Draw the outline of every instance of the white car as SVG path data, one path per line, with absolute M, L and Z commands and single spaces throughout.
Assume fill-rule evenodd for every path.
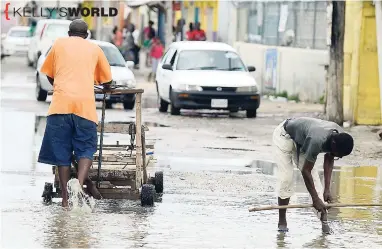
M 124 85 L 129 88 L 136 88 L 136 82 L 135 77 L 133 73 L 129 68 L 133 67 L 134 63 L 131 61 L 125 61 L 121 53 L 116 46 L 110 43 L 96 40 L 88 40 L 98 45 L 103 51 L 111 67 L 112 77 L 116 84 L 117 85 Z M 50 50 L 50 47 L 48 51 L 41 55 L 39 59 L 37 64 L 36 77 L 36 99 L 39 101 L 46 101 L 48 92 L 53 90 L 52 86 L 48 80 L 45 74 L 41 73 L 41 68 Z M 135 104 L 135 94 L 126 94 L 124 95 L 110 95 L 106 100 L 106 108 L 112 108 L 112 103 L 123 103 L 124 109 L 133 109 Z M 104 96 L 95 94 L 96 101 L 102 101 Z
M 258 92 L 258 87 L 256 82 L 249 72 L 255 71 L 255 67 L 245 65 L 235 50 L 227 44 L 218 42 L 192 41 L 173 42 L 159 63 L 156 76 L 159 110 L 161 112 L 167 112 L 169 104 L 171 107 L 171 115 L 179 115 L 181 109 L 213 109 L 228 110 L 231 112 L 236 112 L 240 110 L 246 110 L 246 114 L 248 118 L 256 117 L 260 102 L 260 96 Z
M 10 28 L 10 29 L 2 41 L 2 45 L 3 49 L 2 54 L 5 56 L 7 56 L 19 54 L 27 54 L 31 38 L 30 32 L 30 28 L 26 26 L 17 26 Z
M 69 26 L 71 22 L 70 20 L 48 19 L 42 19 L 37 22 L 36 28 L 32 38 L 30 44 L 28 51 L 27 60 L 28 66 L 36 67 L 39 56 L 44 53 L 50 48 L 53 43 L 55 39 L 62 37 L 68 37 Z M 89 34 L 88 39 L 91 38 Z

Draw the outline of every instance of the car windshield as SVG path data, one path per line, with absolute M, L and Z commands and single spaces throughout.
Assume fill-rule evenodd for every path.
M 69 25 L 65 24 L 51 24 L 47 26 L 45 32 L 44 30 L 44 35 L 52 39 L 56 39 L 60 37 L 64 37 L 68 36 Z
M 104 53 L 111 67 L 112 66 L 121 67 L 125 67 L 125 61 L 121 53 L 117 48 L 109 46 L 100 46 Z
M 12 30 L 11 32 L 10 30 L 9 36 L 12 37 L 29 37 L 31 36 L 29 30 Z
M 236 53 L 228 51 L 210 50 L 191 50 L 189 51 L 182 51 L 179 55 L 177 66 L 177 70 L 211 70 L 234 71 L 246 71 L 246 68 L 239 56 Z

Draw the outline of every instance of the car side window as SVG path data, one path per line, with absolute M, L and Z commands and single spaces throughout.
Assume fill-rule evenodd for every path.
M 171 48 L 167 50 L 163 56 L 161 62 L 164 63 L 167 57 L 172 51 L 174 49 Z
M 171 66 L 174 66 L 174 63 L 177 55 L 177 51 L 176 50 L 170 61 Z
M 164 61 L 164 64 L 170 64 L 173 57 L 174 52 L 176 52 L 175 49 L 173 49 L 170 51 L 169 52 L 167 56 Z

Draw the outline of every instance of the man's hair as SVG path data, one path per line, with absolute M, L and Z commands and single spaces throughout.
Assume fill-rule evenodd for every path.
M 84 37 L 86 38 L 88 34 L 87 35 L 88 28 L 88 24 L 87 26 L 86 22 L 81 19 L 76 19 L 72 21 L 69 26 L 69 32 L 71 36 L 77 36 Z
M 351 135 L 347 133 L 336 133 L 338 134 L 333 134 L 332 140 L 336 143 L 336 149 L 338 153 L 344 156 L 345 156 L 349 155 L 352 151 L 354 146 L 354 141 Z

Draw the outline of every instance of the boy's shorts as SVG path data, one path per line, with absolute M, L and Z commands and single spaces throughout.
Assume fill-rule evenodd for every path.
M 55 114 L 47 116 L 47 122 L 45 131 L 39 155 L 38 162 L 58 166 L 71 166 L 71 160 L 73 152 L 77 161 L 82 158 L 87 158 L 93 161 L 93 157 L 97 150 L 97 144 L 98 140 L 97 133 L 97 127 L 96 123 L 73 114 Z

